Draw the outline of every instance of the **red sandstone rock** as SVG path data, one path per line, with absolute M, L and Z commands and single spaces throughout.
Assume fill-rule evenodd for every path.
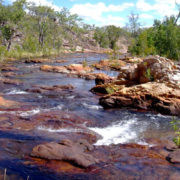
M 25 90 L 29 92 L 40 93 L 45 93 L 49 91 L 52 92 L 50 91 L 55 92 L 57 92 L 65 90 L 71 90 L 75 88 L 71 85 L 56 85 L 52 86 L 34 86 L 30 89 Z
M 1 71 L 18 71 L 18 68 L 11 66 L 3 66 L 1 69 L 0 67 Z
M 89 144 L 86 140 L 80 140 L 80 141 L 75 143 L 69 140 L 64 140 L 59 143 L 55 143 L 53 142 L 39 145 L 33 148 L 31 155 L 35 157 L 38 157 L 51 160 L 60 160 L 72 162 L 78 165 L 86 168 L 89 166 L 94 164 L 98 162 L 98 160 L 91 155 L 84 151 L 91 151 L 93 148 L 93 146 Z
M 17 74 L 13 72 L 5 72 L 1 74 L 5 77 L 13 77 Z
M 98 63 L 94 64 L 94 67 L 97 69 L 107 69 L 118 70 L 122 67 L 126 65 L 126 62 L 125 62 L 121 60 L 102 60 Z
M 105 96 L 100 99 L 100 103 L 103 107 L 108 108 L 117 108 L 125 107 L 136 108 L 154 110 L 161 113 L 165 114 L 180 115 L 180 88 L 176 87 L 172 87 L 168 84 L 160 83 L 153 82 L 155 83 L 148 83 L 134 86 L 130 87 L 125 87 L 118 91 L 118 92 Z
M 170 153 L 169 153 L 168 157 L 171 163 L 180 163 L 180 149 L 174 151 Z
M 0 97 L 0 108 L 12 108 L 20 106 L 19 105 L 19 103 L 17 102 L 5 99 L 2 97 Z
M 0 80 L 0 81 L 4 83 L 5 84 L 9 84 L 18 85 L 22 84 L 22 82 L 18 80 L 14 79 L 3 78 L 1 79 Z
M 56 60 L 56 63 L 63 63 L 68 62 L 68 60 Z
M 25 60 L 25 63 L 43 63 L 52 62 L 52 60 L 50 59 L 43 59 L 37 58 L 39 59 L 31 59 Z
M 137 84 L 145 83 L 154 81 L 161 82 L 165 82 L 178 83 L 179 80 L 180 82 L 180 75 L 178 81 L 178 76 L 176 76 L 178 72 L 178 68 L 174 63 L 174 62 L 166 58 L 165 58 L 158 56 L 148 56 L 148 57 L 138 64 L 128 64 L 120 69 L 120 74 L 118 75 L 118 79 L 122 79 L 123 78 L 127 80 L 134 81 L 136 81 Z

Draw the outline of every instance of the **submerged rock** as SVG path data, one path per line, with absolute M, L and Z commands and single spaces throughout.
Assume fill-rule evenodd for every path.
M 102 73 L 92 73 L 93 70 L 94 69 L 88 66 L 84 66 L 81 64 L 70 64 L 72 65 L 64 66 L 56 66 L 44 65 L 40 67 L 40 70 L 48 72 L 53 72 L 66 74 L 71 77 L 74 77 L 83 78 L 87 80 L 93 80 L 98 79 L 96 80 L 99 84 L 100 80 L 101 82 L 105 82 L 114 79 Z
M 73 90 L 74 88 L 73 86 L 69 84 L 70 85 L 61 85 L 47 86 L 34 86 L 30 89 L 27 89 L 26 91 L 35 93 L 39 93 L 54 92 L 58 92 L 68 90 Z
M 13 77 L 17 75 L 16 73 L 12 72 L 4 72 L 1 74 L 5 77 Z
M 76 164 L 85 168 L 96 163 L 98 163 L 98 160 L 91 155 L 86 152 L 88 151 L 92 151 L 94 147 L 91 145 L 85 140 L 80 140 L 77 142 L 73 142 L 70 140 L 64 140 L 59 143 L 57 143 L 53 142 L 39 145 L 33 148 L 31 155 L 34 157 L 38 157 L 50 160 L 58 160 L 72 162 Z
M 3 72 L 6 71 L 4 72 L 9 71 L 18 71 L 18 68 L 11 66 L 6 66 L 8 65 L 4 66 L 0 68 L 2 72 L 3 70 Z
M 5 84 L 19 85 L 23 83 L 19 80 L 14 79 L 2 78 L 1 78 L 0 81 L 4 83 Z
M 31 59 L 25 60 L 25 63 L 45 63 L 52 62 L 52 60 L 50 59 L 43 59 L 37 58 L 39 59 Z
M 4 108 L 2 109 L 7 108 L 12 108 L 20 106 L 19 105 L 19 103 L 17 102 L 5 99 L 4 98 L 0 96 L 0 108 Z
M 87 66 L 83 66 L 82 64 L 70 64 L 72 65 L 64 66 L 54 66 L 44 65 L 40 67 L 40 70 L 50 72 L 51 72 L 68 73 L 66 74 L 70 73 L 72 74 L 75 73 L 73 74 L 79 73 L 83 73 L 92 72 L 93 70 L 92 68 Z
M 64 63 L 69 61 L 67 60 L 57 60 L 54 62 L 59 63 Z

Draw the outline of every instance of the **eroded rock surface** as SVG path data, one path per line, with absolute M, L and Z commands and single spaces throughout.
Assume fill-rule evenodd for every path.
M 75 89 L 74 88 L 73 86 L 69 84 L 70 85 L 61 85 L 47 86 L 34 86 L 30 89 L 25 90 L 29 92 L 40 93 L 55 92 L 67 91 Z
M 94 64 L 94 67 L 97 69 L 101 69 L 102 71 L 102 69 L 106 70 L 110 70 L 110 69 L 114 70 L 118 70 L 122 68 L 121 67 L 125 66 L 126 64 L 127 63 L 121 60 L 102 60 L 98 63 Z
M 153 110 L 166 114 L 180 115 L 180 88 L 176 87 L 172 87 L 167 84 L 163 83 L 150 82 L 150 83 L 143 84 L 130 87 L 125 87 L 120 90 L 117 92 L 110 95 L 105 96 L 100 99 L 100 104 L 104 106 L 105 108 L 120 107 L 127 107 Z
M 39 145 L 33 148 L 31 155 L 35 157 L 38 157 L 51 160 L 60 160 L 72 162 L 78 165 L 86 168 L 87 167 L 96 163 L 98 163 L 98 160 L 91 155 L 86 152 L 89 151 L 93 150 L 94 147 L 91 145 L 85 140 L 80 140 L 77 142 L 73 142 L 69 140 L 64 140 L 59 143 L 57 143 L 53 142 Z
M 101 82 L 100 81 L 104 82 L 108 82 L 108 81 L 112 80 L 112 78 L 102 73 L 92 73 L 93 70 L 94 69 L 88 66 L 84 66 L 81 64 L 71 64 L 67 66 L 56 66 L 44 65 L 40 67 L 40 70 L 48 72 L 53 72 L 66 74 L 71 77 L 75 77 L 82 78 L 88 80 L 93 80 L 97 79 L 97 83 Z
M 161 57 L 157 56 L 148 57 L 138 64 L 134 63 L 128 65 L 121 68 L 120 72 L 117 78 L 112 81 L 108 83 L 105 82 L 100 85 L 95 86 L 91 91 L 95 93 L 108 94 L 100 99 L 100 103 L 103 107 L 108 108 L 123 108 L 121 107 L 135 108 L 156 111 L 165 114 L 180 115 L 180 72 L 179 67 L 174 64 L 171 60 Z
M 176 149 L 178 150 L 174 150 L 174 151 L 169 153 L 168 158 L 169 159 L 171 163 L 180 163 L 180 149 Z
M 12 108 L 20 106 L 19 105 L 19 103 L 17 102 L 5 99 L 4 98 L 0 96 L 0 108 Z
M 134 81 L 138 84 L 150 82 L 154 81 L 161 82 L 179 83 L 180 81 L 180 71 L 178 70 L 178 66 L 176 66 L 174 62 L 166 58 L 158 56 L 148 56 L 148 57 L 138 64 L 129 64 L 126 66 L 121 68 L 120 70 L 120 74 L 118 75 L 118 79 L 122 79 L 122 78 L 127 80 Z
M 72 65 L 64 66 L 56 66 L 44 65 L 40 67 L 40 70 L 48 72 L 52 72 L 65 73 L 70 74 L 68 73 L 74 74 L 79 73 L 83 73 L 92 72 L 93 70 L 93 69 L 87 66 L 85 67 L 81 64 L 70 64 Z

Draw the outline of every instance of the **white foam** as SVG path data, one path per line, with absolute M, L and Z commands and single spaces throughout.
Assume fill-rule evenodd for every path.
M 73 96 L 68 96 L 67 99 L 74 99 L 76 97 L 72 95 Z
M 57 129 L 49 128 L 41 126 L 40 126 L 36 129 L 49 132 L 54 133 L 58 133 L 63 132 L 61 133 L 68 132 L 66 133 L 71 132 L 69 133 L 74 132 L 82 132 L 82 129 L 78 129 L 66 128 Z
M 137 129 L 134 129 L 134 125 L 137 123 L 137 119 L 133 119 L 133 120 L 122 121 L 116 124 L 114 124 L 110 126 L 103 128 L 90 128 L 90 130 L 92 130 L 101 135 L 103 138 L 97 141 L 95 145 L 106 145 L 115 144 L 124 143 L 128 143 L 132 141 L 136 141 L 139 133 L 143 130 L 141 129 L 140 128 L 138 132 Z
M 29 110 L 31 111 L 18 112 L 19 113 L 21 117 L 25 117 L 32 116 L 36 114 L 40 113 L 40 109 L 38 107 L 37 109 Z
M 12 89 L 12 90 L 6 93 L 7 95 L 20 94 L 29 94 L 27 92 L 16 89 Z
M 0 111 L 0 114 L 9 114 L 18 115 L 22 117 L 26 117 L 35 115 L 40 113 L 41 112 L 47 112 L 55 110 L 63 110 L 61 109 L 65 106 L 61 105 L 58 105 L 58 106 L 51 108 L 47 109 L 37 108 L 32 110 L 26 111 Z
M 90 105 L 86 103 L 82 103 L 83 106 L 89 109 L 97 110 L 102 109 L 102 106 L 96 105 Z

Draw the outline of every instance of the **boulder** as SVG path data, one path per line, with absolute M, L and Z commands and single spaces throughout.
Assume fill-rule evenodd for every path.
M 180 163 L 180 149 L 176 150 L 172 152 L 169 153 L 168 158 L 171 163 Z
M 104 70 L 108 69 L 117 70 L 122 69 L 120 68 L 126 65 L 126 62 L 125 62 L 121 60 L 102 60 L 98 62 L 99 63 L 94 64 L 94 67 L 97 69 L 106 69 Z
M 71 162 L 79 166 L 86 168 L 91 165 L 98 163 L 98 160 L 91 155 L 86 152 L 91 151 L 92 151 L 94 147 L 91 145 L 85 140 L 80 140 L 77 142 L 73 142 L 70 140 L 64 140 L 59 143 L 52 142 L 44 144 L 37 145 L 37 146 L 33 148 L 31 155 L 31 156 L 46 159 L 51 160 L 55 160 L 66 161 Z
M 139 84 L 156 81 L 157 82 L 165 82 L 176 83 L 180 83 L 180 73 L 178 69 L 178 67 L 175 63 L 168 59 L 163 57 L 157 56 L 149 56 L 146 58 L 141 62 L 137 64 L 128 64 L 120 69 L 120 72 L 118 76 L 118 79 L 122 79 L 123 78 L 127 80 L 133 81 Z
M 94 70 L 92 68 L 88 66 L 84 66 L 81 64 L 71 64 L 67 66 L 64 66 L 71 72 L 75 72 L 84 73 L 91 72 Z
M 116 92 L 106 96 L 100 98 L 100 104 L 105 108 L 117 108 L 126 107 L 142 109 L 149 110 L 153 110 L 164 114 L 179 115 L 180 115 L 180 89 L 179 87 L 175 87 L 168 84 L 162 83 L 153 82 L 149 82 L 149 83 L 138 85 L 133 86 L 129 87 L 125 87 Z
M 108 83 L 115 79 L 115 78 L 110 77 L 107 75 L 103 73 L 99 73 L 99 75 L 98 73 L 95 79 L 96 86 L 97 85 Z

